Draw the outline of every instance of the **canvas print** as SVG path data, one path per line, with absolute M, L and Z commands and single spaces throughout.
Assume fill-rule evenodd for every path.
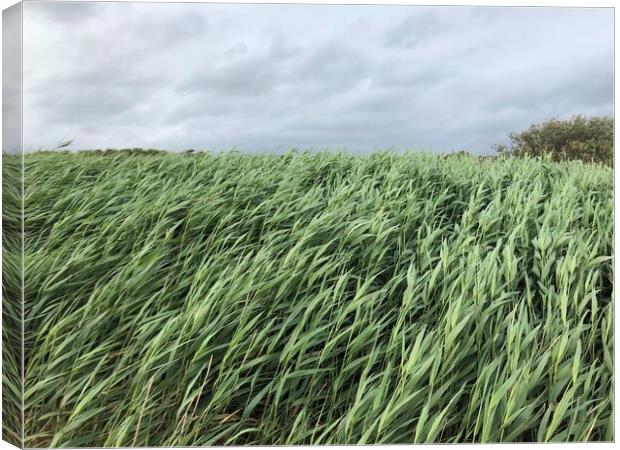
M 516 7 L 23 1 L 3 11 L 2 299 L 2 439 L 22 448 L 562 442 L 613 441 L 613 133 L 614 9 L 583 7 Z

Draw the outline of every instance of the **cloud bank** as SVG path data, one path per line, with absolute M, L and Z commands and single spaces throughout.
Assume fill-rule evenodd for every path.
M 574 114 L 605 115 L 613 114 L 613 11 L 609 8 L 548 8 L 284 5 L 25 2 L 24 7 L 24 142 L 27 149 L 55 147 L 62 139 L 75 138 L 74 148 L 154 147 L 173 150 L 238 148 L 248 152 L 281 151 L 290 147 L 344 149 L 360 152 L 388 148 L 445 151 L 465 149 L 480 154 L 490 153 L 492 145 L 506 141 L 507 134 L 552 117 L 569 117 Z

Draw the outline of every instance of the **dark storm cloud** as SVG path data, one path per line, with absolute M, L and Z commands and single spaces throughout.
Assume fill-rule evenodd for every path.
M 189 148 L 227 149 L 234 146 L 247 151 L 280 151 L 286 148 L 347 148 L 355 152 L 389 147 L 437 150 L 470 150 L 486 154 L 510 132 L 551 117 L 568 117 L 573 114 L 611 114 L 613 81 L 613 17 L 611 9 L 264 5 L 69 3 L 30 2 L 25 5 L 25 139 L 27 148 L 55 145 L 63 136 L 75 137 L 78 148 L 145 146 L 177 150 Z

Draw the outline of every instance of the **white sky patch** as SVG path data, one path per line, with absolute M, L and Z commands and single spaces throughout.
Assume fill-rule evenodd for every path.
M 436 151 L 465 150 L 490 154 L 492 145 L 505 141 L 508 133 L 552 117 L 567 118 L 574 114 L 611 115 L 613 110 L 613 10 L 609 8 L 523 8 L 285 5 L 25 2 L 24 9 L 24 143 L 26 149 L 53 148 L 63 139 L 75 138 L 74 148 L 152 147 L 172 150 L 195 149 L 223 150 L 234 146 L 245 151 L 281 151 L 287 148 L 344 149 L 363 152 L 378 148 L 423 149 Z

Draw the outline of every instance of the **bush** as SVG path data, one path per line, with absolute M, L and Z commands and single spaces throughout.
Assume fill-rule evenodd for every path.
M 519 133 L 511 133 L 509 146 L 499 145 L 494 148 L 500 153 L 506 153 L 518 156 L 540 156 L 548 153 L 555 161 L 568 160 L 579 160 L 590 163 L 598 163 L 613 166 L 613 117 L 585 117 L 578 115 L 569 120 L 552 119 L 540 124 L 531 125 L 528 129 Z

